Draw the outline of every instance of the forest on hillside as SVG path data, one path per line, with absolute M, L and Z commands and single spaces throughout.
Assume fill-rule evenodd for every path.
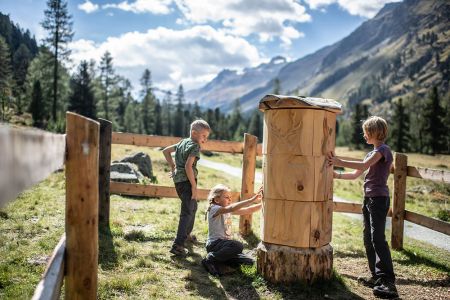
M 106 51 L 99 61 L 83 61 L 73 70 L 69 69 L 70 61 L 70 51 L 67 47 L 74 35 L 72 18 L 67 8 L 67 0 L 48 0 L 44 19 L 41 24 L 47 35 L 43 41 L 39 42 L 29 32 L 13 22 L 8 15 L 0 14 L 0 121 L 23 126 L 31 126 L 55 132 L 65 132 L 65 111 L 72 111 L 94 119 L 103 118 L 112 121 L 114 131 L 171 136 L 189 136 L 189 123 L 198 118 L 202 118 L 212 126 L 211 139 L 242 140 L 245 132 L 253 134 L 262 140 L 263 114 L 257 110 L 256 99 L 254 112 L 242 114 L 239 99 L 230 99 L 233 103 L 233 110 L 226 114 L 218 108 L 203 108 L 197 103 L 186 103 L 183 85 L 180 81 L 177 91 L 164 91 L 160 100 L 155 94 L 156 87 L 152 83 L 151 62 L 141 76 L 139 96 L 133 96 L 131 83 L 128 79 L 118 74 L 114 66 L 114 59 L 110 52 Z M 416 152 L 433 154 L 450 152 L 450 93 L 440 91 L 435 87 L 429 90 L 426 98 L 416 95 L 403 99 L 381 99 L 382 104 L 375 108 L 364 104 L 363 99 L 369 94 L 374 94 L 377 88 L 376 81 L 364 81 L 345 109 L 350 112 L 350 118 L 338 117 L 337 132 L 337 145 L 346 145 L 359 149 L 366 147 L 363 138 L 361 128 L 362 120 L 373 114 L 385 117 L 390 125 L 390 135 L 388 143 L 396 152 Z M 273 94 L 282 94 L 283 83 L 274 79 Z M 348 72 L 353 66 L 349 67 L 341 72 Z M 329 78 L 331 82 L 337 78 Z

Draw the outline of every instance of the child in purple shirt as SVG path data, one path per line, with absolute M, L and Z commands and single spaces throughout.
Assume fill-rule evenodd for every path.
M 358 162 L 342 160 L 338 158 L 332 152 L 328 156 L 328 162 L 333 165 L 355 169 L 355 171 L 348 173 L 340 173 L 334 172 L 334 178 L 352 180 L 360 176 L 364 171 L 368 169 L 364 179 L 364 202 L 362 207 L 364 223 L 364 243 L 369 266 L 372 276 L 369 278 L 362 277 L 357 279 L 363 284 L 373 288 L 373 292 L 375 296 L 386 298 L 397 298 L 398 294 L 395 285 L 395 278 L 390 251 L 385 236 L 385 231 L 386 217 L 390 206 L 389 190 L 387 184 L 387 179 L 390 173 L 390 168 L 393 160 L 391 150 L 384 142 L 387 136 L 387 122 L 381 117 L 372 116 L 366 120 L 363 124 L 364 137 L 367 143 L 373 145 L 374 149 L 366 155 L 362 162 Z

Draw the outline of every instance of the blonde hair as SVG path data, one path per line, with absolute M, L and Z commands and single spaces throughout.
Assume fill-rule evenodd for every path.
M 373 137 L 377 139 L 378 140 L 383 141 L 387 138 L 388 130 L 387 122 L 382 118 L 377 116 L 371 116 L 365 121 L 364 122 L 362 126 L 364 131 L 369 137 Z
M 212 206 L 215 202 L 214 200 L 222 195 L 222 193 L 226 192 L 230 192 L 231 190 L 229 187 L 223 184 L 218 184 L 212 188 L 209 193 L 207 198 L 209 205 L 209 206 L 205 213 L 205 221 L 207 217 L 207 216 Z
M 205 120 L 201 119 L 198 119 L 194 121 L 190 124 L 190 131 L 197 131 L 197 132 L 202 130 L 206 130 L 211 131 L 211 129 L 209 125 Z

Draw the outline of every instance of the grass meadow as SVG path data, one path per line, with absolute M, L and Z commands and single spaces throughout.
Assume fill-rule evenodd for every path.
M 332 280 L 308 286 L 302 284 L 278 285 L 271 284 L 258 275 L 255 266 L 242 268 L 234 274 L 217 278 L 206 273 L 199 262 L 206 254 L 204 245 L 207 235 L 207 225 L 204 214 L 207 203 L 203 201 L 199 203 L 194 231 L 199 239 L 199 244 L 189 246 L 191 253 L 187 258 L 173 258 L 168 251 L 176 232 L 179 210 L 179 199 L 158 199 L 127 197 L 111 195 L 111 227 L 100 234 L 98 299 L 336 299 L 373 299 L 371 290 L 357 284 L 356 278 L 361 275 L 369 275 L 362 240 L 362 223 L 337 212 L 333 216 L 334 275 Z M 24 193 L 0 211 L 0 299 L 30 299 L 45 269 L 46 262 L 64 231 L 64 213 L 65 193 L 64 172 L 58 172 Z M 399 292 L 403 299 L 448 299 L 450 287 L 450 253 L 415 240 L 405 238 L 405 249 L 401 251 L 392 251 Z M 418 185 L 425 186 L 426 193 L 411 197 L 414 192 L 408 191 L 407 208 L 433 216 L 436 210 L 446 206 L 449 198 L 448 187 L 441 187 L 428 182 L 417 182 L 408 180 L 408 189 Z M 118 159 L 128 154 L 143 150 L 150 154 L 159 185 L 172 185 L 162 154 L 159 150 L 113 145 L 112 160 Z M 204 167 L 199 167 L 199 188 L 209 188 L 217 183 L 227 184 L 234 190 L 239 190 L 241 180 Z M 244 243 L 246 252 L 252 255 L 259 241 L 260 213 L 255 213 L 253 219 L 254 234 L 244 239 L 237 235 L 239 218 L 233 217 L 235 237 Z M 357 202 L 361 197 L 361 181 L 342 183 L 335 180 L 335 194 Z M 412 156 L 409 163 L 431 167 L 450 168 L 449 157 L 435 159 L 430 157 Z M 209 159 L 240 166 L 241 155 L 218 154 Z M 338 149 L 339 155 L 358 157 L 362 152 L 343 153 L 342 149 Z

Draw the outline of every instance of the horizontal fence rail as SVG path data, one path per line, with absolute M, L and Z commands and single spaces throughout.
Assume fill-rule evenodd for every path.
M 407 169 L 407 176 L 412 177 L 426 179 L 431 180 L 436 182 L 449 183 L 450 183 L 450 172 L 448 171 L 425 168 L 420 167 L 408 166 Z
M 126 183 L 110 181 L 110 193 L 114 194 L 129 195 L 134 196 L 155 197 L 178 198 L 178 196 L 175 188 L 173 187 L 154 185 L 149 185 Z M 198 200 L 206 200 L 209 193 L 209 189 L 198 189 Z M 231 192 L 232 199 L 238 201 L 240 198 L 240 192 Z
M 423 167 L 407 166 L 407 176 L 410 177 L 419 178 L 433 181 L 443 183 L 450 183 L 450 171 L 427 168 Z M 362 161 L 362 159 L 348 157 L 340 156 L 336 156 L 340 159 L 351 161 Z M 391 168 L 391 173 L 394 173 L 394 167 Z
M 0 124 L 0 207 L 4 206 L 7 202 L 13 200 L 21 192 L 49 176 L 53 172 L 62 167 L 64 163 L 66 139 L 65 135 L 51 133 L 36 129 L 26 128 L 17 128 Z
M 450 223 L 449 223 L 429 217 L 413 212 L 406 210 L 405 211 L 405 220 L 407 220 L 413 223 L 426 227 L 435 231 L 437 231 L 447 235 L 450 235 Z
M 63 284 L 64 274 L 64 267 L 66 243 L 66 238 L 64 234 L 55 248 L 53 253 L 49 261 L 45 272 L 41 280 L 37 286 L 34 293 L 32 300 L 50 300 L 59 299 L 60 295 L 61 288 Z
M 140 146 L 153 147 L 166 147 L 178 143 L 182 138 L 178 137 L 160 136 L 152 135 L 132 134 L 128 133 L 112 132 L 112 144 L 120 144 Z M 244 144 L 245 143 L 241 142 L 218 140 L 209 140 L 202 146 L 202 150 L 231 153 L 244 153 Z M 260 156 L 262 155 L 262 144 L 258 144 L 257 149 L 257 155 Z

